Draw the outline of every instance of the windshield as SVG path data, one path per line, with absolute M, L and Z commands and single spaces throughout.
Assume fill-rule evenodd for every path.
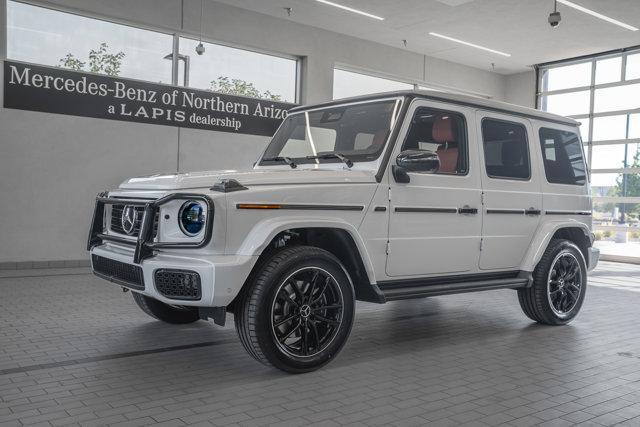
M 284 160 L 298 164 L 309 163 L 341 162 L 346 160 L 356 162 L 374 161 L 380 156 L 397 118 L 400 102 L 399 98 L 356 104 L 337 106 L 293 114 L 286 118 L 264 153 L 260 165 L 282 164 Z

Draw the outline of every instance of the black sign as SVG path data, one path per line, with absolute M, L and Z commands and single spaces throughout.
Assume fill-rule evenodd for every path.
M 9 108 L 107 119 L 128 121 L 238 133 L 272 136 L 287 113 L 295 104 L 230 95 L 132 80 L 10 61 L 4 61 L 4 107 Z

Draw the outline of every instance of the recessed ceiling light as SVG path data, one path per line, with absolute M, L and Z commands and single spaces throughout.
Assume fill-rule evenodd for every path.
M 344 10 L 365 16 L 378 20 L 384 20 L 385 18 L 375 15 L 356 9 L 346 6 L 329 1 L 325 0 L 315 0 L 321 3 L 336 7 Z
M 557 0 L 557 2 L 573 8 L 580 11 L 593 16 L 621 27 L 633 31 L 638 31 L 638 28 L 609 17 L 589 9 L 567 0 Z
M 475 44 L 461 40 L 457 39 L 434 32 L 429 32 L 430 35 L 444 39 L 458 43 L 468 46 L 483 50 L 490 52 L 507 57 L 511 57 L 511 54 L 506 53 Z

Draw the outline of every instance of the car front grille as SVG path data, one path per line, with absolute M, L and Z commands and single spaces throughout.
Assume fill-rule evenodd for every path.
M 111 209 L 110 228 L 112 232 L 120 234 L 132 236 L 137 238 L 139 234 L 142 222 L 144 210 L 144 206 L 131 206 L 134 210 L 135 214 L 134 213 L 133 230 L 128 234 L 123 227 L 123 214 L 124 210 L 127 205 L 121 204 L 114 204 Z M 153 224 L 153 237 L 157 237 L 157 233 L 159 218 L 159 213 L 156 211 Z
M 136 265 L 133 265 L 92 254 L 92 264 L 94 272 L 98 275 L 113 282 L 118 283 L 137 290 L 144 290 L 145 288 L 143 272 L 142 268 Z

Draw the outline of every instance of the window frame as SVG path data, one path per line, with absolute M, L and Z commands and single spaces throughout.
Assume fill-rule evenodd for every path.
M 179 41 L 180 37 L 191 39 L 200 39 L 204 42 L 260 54 L 293 60 L 296 62 L 295 88 L 295 99 L 292 103 L 300 103 L 301 97 L 302 57 L 290 54 L 252 47 L 226 42 L 190 32 L 161 26 L 154 26 L 138 22 L 133 22 L 120 18 L 108 16 L 63 5 L 42 4 L 31 0 L 6 0 L 6 4 L 13 2 L 49 10 L 73 15 L 89 19 L 93 19 L 112 24 L 124 26 L 154 32 L 170 36 L 174 39 L 168 54 L 173 55 L 171 74 L 171 83 L 159 83 L 164 85 L 182 87 L 189 87 L 178 83 L 182 77 L 178 67 L 180 50 Z M 9 27 L 7 21 L 5 27 L 5 55 L 8 50 L 7 42 Z M 150 80 L 124 77 L 119 78 L 159 84 Z M 37 65 L 50 66 L 37 62 L 32 62 Z M 7 59 L 12 60 L 7 55 Z
M 585 156 L 584 146 L 581 138 L 579 132 L 564 130 L 557 128 L 553 128 L 545 126 L 540 126 L 538 130 L 538 137 L 540 144 L 541 150 L 541 154 L 543 166 L 545 173 L 545 179 L 548 184 L 557 185 L 568 185 L 580 187 L 583 187 L 589 183 L 589 173 L 588 169 L 587 160 Z M 584 183 L 578 183 L 554 182 L 549 180 L 547 169 L 544 142 L 542 136 L 542 132 L 546 130 L 547 131 L 564 132 L 573 133 L 577 138 L 579 142 L 580 147 L 580 151 L 582 155 L 582 160 L 585 170 Z
M 431 112 L 448 114 L 456 116 L 460 118 L 463 129 L 464 143 L 465 144 L 463 152 L 464 158 L 463 157 L 465 169 L 464 173 L 439 173 L 441 172 L 430 173 L 411 171 L 407 173 L 418 173 L 428 175 L 436 175 L 454 177 L 464 177 L 468 176 L 470 171 L 469 152 L 469 137 L 468 125 L 466 117 L 462 112 L 459 112 L 422 105 L 415 108 L 413 114 L 410 118 L 410 122 L 402 142 L 399 147 L 399 152 L 404 151 L 404 147 L 409 137 L 415 116 L 422 110 L 428 110 Z
M 526 125 L 520 122 L 502 119 L 489 116 L 484 116 L 480 123 L 480 132 L 482 140 L 482 147 L 484 163 L 484 172 L 487 177 L 493 179 L 497 179 L 511 181 L 517 181 L 524 182 L 532 180 L 532 173 L 531 150 L 529 144 L 530 139 Z M 485 121 L 489 121 L 491 121 L 504 123 L 519 126 L 524 129 L 525 143 L 528 165 L 528 170 L 529 174 L 526 178 L 495 176 L 488 173 L 487 166 L 487 160 L 485 146 L 484 127 Z

